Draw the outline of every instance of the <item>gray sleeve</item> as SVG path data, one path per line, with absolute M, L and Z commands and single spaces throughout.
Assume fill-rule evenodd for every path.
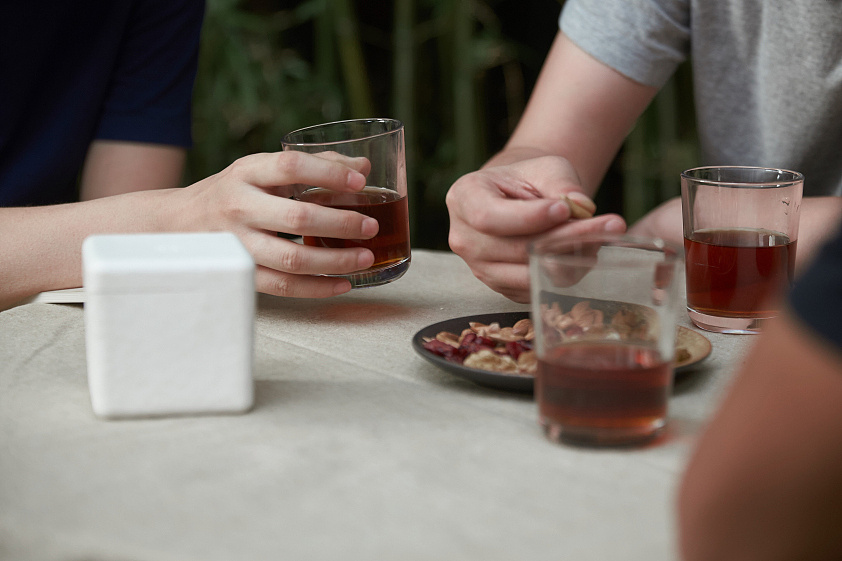
M 560 30 L 588 54 L 635 81 L 652 86 L 661 87 L 669 78 L 678 66 L 688 55 L 690 43 L 690 0 L 566 0 L 560 18 Z

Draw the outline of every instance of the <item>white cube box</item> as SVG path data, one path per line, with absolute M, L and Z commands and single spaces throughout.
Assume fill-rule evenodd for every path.
M 94 413 L 106 418 L 244 412 L 253 405 L 252 357 L 255 298 L 253 259 L 237 238 L 229 233 L 94 235 L 83 242 L 83 271 L 86 300 L 84 310 L 89 389 Z

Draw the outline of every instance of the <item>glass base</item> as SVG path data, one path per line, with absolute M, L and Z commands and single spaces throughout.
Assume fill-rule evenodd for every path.
M 410 256 L 396 263 L 391 263 L 386 266 L 380 267 L 372 268 L 347 275 L 324 275 L 339 278 L 344 278 L 350 281 L 353 289 L 370 287 L 383 285 L 395 281 L 404 275 L 408 269 L 411 261 Z
M 700 312 L 688 307 L 687 310 L 691 321 L 698 327 L 706 331 L 729 334 L 758 334 L 763 331 L 765 324 L 770 320 L 774 318 L 774 316 L 759 318 L 741 318 L 716 316 Z
M 666 426 L 666 419 L 658 419 L 647 425 L 631 427 L 596 427 L 564 426 L 558 423 L 542 417 L 539 421 L 547 438 L 554 442 L 579 446 L 596 447 L 616 447 L 641 445 L 650 442 L 663 433 Z

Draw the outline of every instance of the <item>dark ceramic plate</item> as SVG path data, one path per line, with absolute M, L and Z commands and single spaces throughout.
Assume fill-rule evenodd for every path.
M 435 365 L 457 376 L 471 381 L 481 386 L 516 392 L 533 392 L 533 377 L 528 375 L 506 374 L 467 367 L 461 364 L 449 361 L 423 348 L 424 338 L 434 338 L 440 331 L 447 331 L 458 334 L 469 327 L 469 322 L 479 322 L 484 324 L 499 323 L 501 327 L 513 326 L 519 320 L 530 317 L 528 312 L 508 312 L 476 315 L 450 319 L 427 326 L 416 333 L 412 340 L 413 347 L 420 356 Z M 690 355 L 675 366 L 676 373 L 681 373 L 710 355 L 712 347 L 707 338 L 697 332 L 682 326 L 678 326 L 677 347 L 684 347 Z

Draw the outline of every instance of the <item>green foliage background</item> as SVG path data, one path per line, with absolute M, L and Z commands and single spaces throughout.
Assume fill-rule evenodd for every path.
M 208 0 L 194 101 L 194 147 L 188 159 L 187 183 L 217 172 L 237 158 L 250 153 L 279 150 L 281 137 L 288 131 L 317 123 L 356 117 L 395 117 L 406 124 L 412 241 L 414 247 L 447 249 L 448 220 L 443 196 L 458 176 L 478 168 L 488 157 L 501 148 L 519 118 L 556 31 L 562 0 Z M 696 164 L 696 151 L 689 70 L 682 68 L 639 122 L 607 176 L 596 200 L 600 211 L 621 212 L 630 222 L 677 192 L 679 171 Z

